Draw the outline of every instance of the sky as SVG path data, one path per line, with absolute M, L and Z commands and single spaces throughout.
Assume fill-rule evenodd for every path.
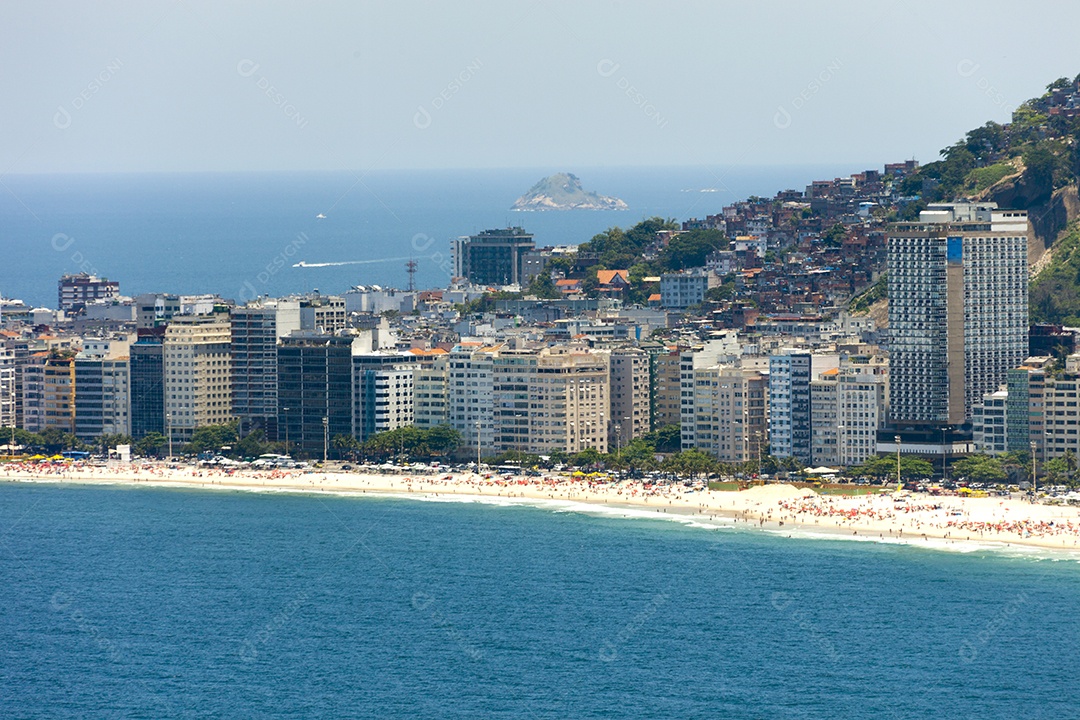
M 1080 3 L 1060 3 L 1042 14 L 1014 2 L 723 2 L 539 1 L 248 3 L 193 0 L 102 2 L 34 0 L 0 5 L 0 92 L 6 106 L 0 123 L 0 176 L 25 173 L 366 170 L 457 168 L 783 165 L 936 159 L 940 150 L 988 120 L 1006 122 L 1014 108 L 1058 77 L 1080 74 L 1074 35 L 1080 23 Z

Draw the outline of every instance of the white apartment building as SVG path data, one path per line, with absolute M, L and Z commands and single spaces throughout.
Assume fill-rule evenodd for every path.
M 1006 418 L 1008 395 L 1007 389 L 1003 387 L 994 392 L 984 395 L 981 403 L 974 406 L 972 419 L 974 442 L 978 452 L 993 455 L 1002 454 L 1008 451 L 1007 426 Z
M 448 357 L 448 417 L 450 426 L 460 433 L 464 447 L 474 450 L 478 447 L 490 453 L 494 447 L 493 380 L 493 356 L 501 346 L 491 346 L 476 342 L 463 342 L 452 349 Z
M 414 424 L 414 366 L 417 356 L 407 353 L 366 353 L 354 354 L 352 358 L 353 368 L 352 392 L 353 396 L 353 434 L 361 443 L 373 435 Z

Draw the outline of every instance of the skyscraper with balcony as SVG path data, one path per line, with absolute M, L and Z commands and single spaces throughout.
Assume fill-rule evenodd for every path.
M 933 441 L 946 428 L 967 427 L 974 404 L 1005 381 L 1007 372 L 1021 364 L 1027 355 L 1028 313 L 1028 274 L 1027 251 L 1029 224 L 1026 211 L 998 209 L 995 203 L 932 204 L 920 214 L 919 222 L 893 224 L 888 235 L 888 270 L 891 427 L 884 429 L 882 440 L 890 440 L 894 432 L 913 432 Z

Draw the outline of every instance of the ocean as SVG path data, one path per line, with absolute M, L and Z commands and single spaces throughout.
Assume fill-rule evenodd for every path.
M 417 260 L 417 287 L 445 287 L 451 274 L 450 239 L 487 229 L 519 224 L 534 235 L 537 245 L 577 244 L 612 226 L 627 227 L 653 215 L 680 220 L 720 213 L 723 206 L 752 195 L 770 196 L 784 188 L 803 188 L 811 181 L 859 172 L 862 165 L 721 168 L 616 168 L 574 169 L 586 189 L 625 199 L 629 211 L 510 212 L 512 202 L 541 178 L 566 168 L 493 170 L 290 173 L 59 175 L 4 176 L 0 194 L 0 243 L 6 259 L 0 272 L 0 296 L 20 299 L 34 306 L 56 307 L 56 283 L 64 273 L 89 272 L 118 281 L 125 296 L 145 292 L 216 293 L 233 300 L 305 292 L 341 293 L 358 284 L 407 288 L 406 260 Z M 301 261 L 321 267 L 293 267 Z
M 581 512 L 565 504 L 521 504 L 85 486 L 6 484 L 0 486 L 0 718 L 354 717 L 359 718 L 1053 718 L 1076 717 L 1080 694 L 1072 664 L 1080 644 L 1080 570 L 1074 557 L 1037 552 L 947 551 L 896 545 L 792 537 L 733 526 L 620 517 L 610 507 Z

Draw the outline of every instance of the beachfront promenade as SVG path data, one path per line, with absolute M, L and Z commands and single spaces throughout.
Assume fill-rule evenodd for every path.
M 485 476 L 462 472 L 412 475 L 310 470 L 242 470 L 149 463 L 94 465 L 80 463 L 62 464 L 8 463 L 0 467 L 0 479 L 9 481 L 183 487 L 225 490 L 353 494 L 378 493 L 399 495 L 472 496 L 529 502 L 562 501 L 624 508 L 752 525 L 765 530 L 786 532 L 802 530 L 892 542 L 981 543 L 1080 551 L 1080 507 L 1032 503 L 1020 498 L 935 496 L 907 492 L 852 496 L 824 496 L 810 489 L 781 484 L 761 486 L 742 491 L 712 491 L 679 483 L 652 484 L 634 480 L 610 481 L 554 474 L 538 477 Z

